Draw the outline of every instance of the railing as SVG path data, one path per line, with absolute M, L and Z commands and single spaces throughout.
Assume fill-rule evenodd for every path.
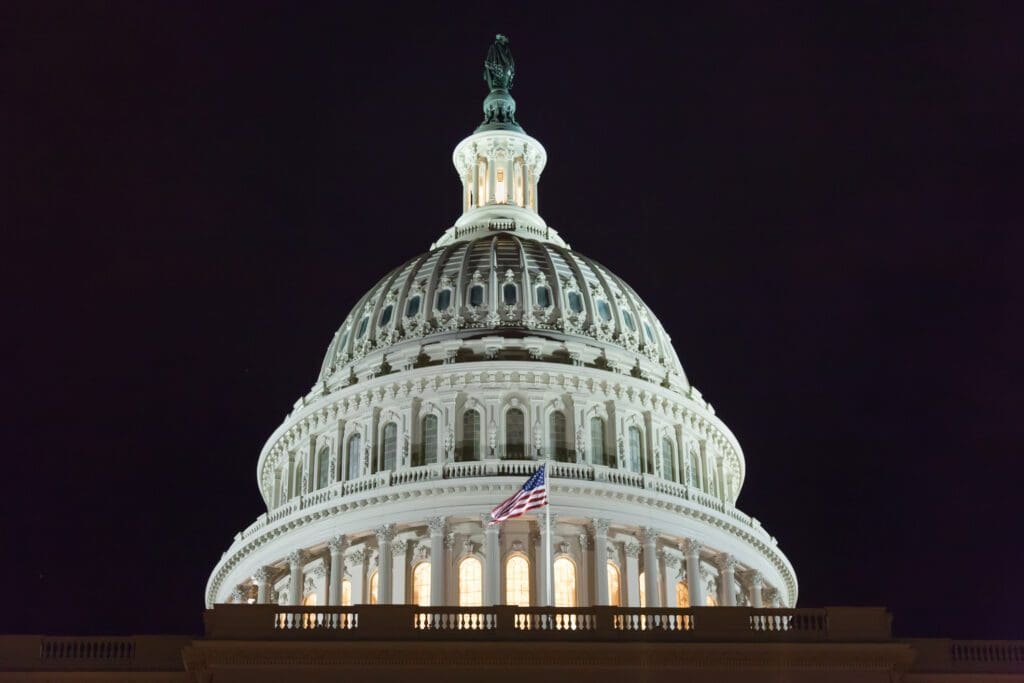
M 911 670 L 916 672 L 987 673 L 1024 673 L 1024 641 L 1015 641 L 928 639 L 913 639 L 904 641 L 913 647 L 916 655 Z
M 16 676 L 5 677 L 4 672 L 16 671 L 70 671 L 93 672 L 116 671 L 179 671 L 183 670 L 182 649 L 193 639 L 189 636 L 115 636 L 65 637 L 30 635 L 2 635 L 0 639 L 0 680 L 28 680 Z M 36 678 L 32 680 L 66 680 L 60 676 Z M 89 680 L 108 680 L 111 678 L 90 674 Z M 141 677 L 132 680 L 142 680 L 149 677 Z
M 851 641 L 886 641 L 890 639 L 889 614 L 882 608 L 760 609 L 740 607 L 659 608 L 632 608 L 604 607 L 558 608 L 502 606 L 480 607 L 427 607 L 412 605 L 360 605 L 348 607 L 320 607 L 221 604 L 205 612 L 206 634 L 208 639 L 391 640 L 438 639 L 461 640 L 601 640 L 817 642 L 834 640 Z
M 94 639 L 72 638 L 45 638 L 40 644 L 40 659 L 47 660 L 81 659 L 100 660 L 129 660 L 135 657 L 135 644 L 133 640 L 124 638 L 106 638 Z

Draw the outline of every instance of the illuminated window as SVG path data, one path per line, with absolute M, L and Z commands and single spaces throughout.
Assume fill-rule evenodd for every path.
M 482 606 L 482 569 L 481 562 L 475 557 L 470 556 L 461 560 L 458 567 L 459 601 L 459 606 Z
M 525 419 L 523 411 L 515 408 L 512 408 L 506 414 L 506 457 L 521 459 L 525 457 Z
M 676 586 L 676 597 L 677 607 L 684 608 L 690 607 L 689 591 L 688 587 L 685 583 L 680 581 Z
M 623 310 L 623 316 L 624 322 L 629 331 L 634 332 L 636 331 L 636 326 L 632 314 L 628 311 Z
M 371 575 L 369 581 L 369 594 L 370 604 L 378 604 L 378 572 L 374 571 Z
M 479 460 L 480 438 L 480 414 L 475 410 L 470 409 L 465 412 L 463 416 L 463 435 L 460 455 L 458 460 L 465 461 L 474 461 Z
M 350 480 L 358 478 L 360 465 L 361 453 L 361 436 L 358 434 L 353 434 L 348 440 L 348 479 Z
M 536 298 L 538 307 L 546 308 L 551 306 L 551 294 L 550 289 L 546 286 L 538 286 L 536 289 Z
M 394 422 L 390 422 L 385 425 L 383 432 L 383 470 L 395 470 L 397 449 L 397 426 Z
M 604 420 L 599 417 L 591 417 L 591 460 L 593 464 L 606 465 L 610 464 L 606 461 L 605 444 L 605 431 Z
M 709 594 L 706 598 L 706 606 L 717 606 L 718 604 L 717 598 L 714 596 Z
M 671 440 L 667 437 L 662 439 L 662 476 L 673 481 L 678 480 L 675 468 L 674 446 Z
M 565 462 L 569 461 L 569 456 L 567 442 L 567 426 L 565 414 L 560 411 L 553 411 L 549 417 L 550 454 L 556 461 Z
M 642 608 L 646 607 L 646 593 L 645 578 L 645 574 L 642 570 L 639 575 L 639 599 L 640 607 Z
M 518 555 L 514 555 L 506 561 L 506 596 L 505 603 L 509 605 L 517 605 L 521 607 L 526 607 L 530 605 L 530 591 L 529 564 L 525 557 Z
M 505 304 L 510 306 L 517 303 L 517 288 L 515 284 L 507 283 L 502 287 L 503 300 Z
M 487 197 L 489 196 L 487 186 L 487 163 L 485 159 L 480 159 L 478 162 L 478 175 L 477 182 L 479 190 L 478 206 L 483 206 L 487 201 Z
M 328 485 L 329 473 L 329 448 L 324 448 L 320 450 L 317 459 L 317 488 L 322 488 Z
M 484 302 L 484 289 L 482 285 L 473 285 L 469 291 L 469 306 L 481 306 Z
M 583 312 L 583 303 L 581 295 L 577 292 L 573 291 L 568 293 L 568 302 L 570 310 L 577 314 Z
M 421 562 L 415 566 L 413 573 L 413 603 L 420 606 L 430 606 L 431 582 L 431 568 L 429 562 Z
M 393 306 L 388 304 L 384 309 L 381 315 L 380 322 L 380 327 L 386 327 L 391 321 L 393 313 Z
M 597 311 L 600 318 L 607 322 L 612 320 L 611 310 L 607 300 L 599 299 L 596 301 Z
M 419 313 L 420 307 L 421 298 L 417 295 L 410 298 L 408 302 L 406 308 L 406 317 L 414 317 Z
M 451 289 L 444 289 L 439 291 L 437 297 L 437 303 L 436 307 L 440 312 L 448 309 L 451 303 L 451 296 L 452 292 Z
M 437 460 L 437 441 L 438 419 L 436 415 L 431 414 L 423 417 L 423 462 L 420 464 L 434 464 Z
M 357 339 L 362 339 L 365 335 L 367 330 L 369 318 L 365 316 L 361 321 L 359 327 L 357 331 Z
M 575 607 L 577 598 L 576 591 L 576 568 L 574 563 L 566 557 L 560 557 L 554 561 L 554 595 L 556 607 Z
M 629 463 L 630 470 L 637 473 L 641 472 L 641 436 L 639 428 L 635 426 L 629 426 L 628 431 Z
M 498 203 L 507 203 L 508 199 L 507 185 L 504 168 L 497 168 L 495 175 L 496 184 L 495 191 L 495 201 Z
M 609 606 L 621 606 L 620 580 L 620 573 L 618 567 L 612 562 L 608 560 L 607 565 L 608 588 Z
M 351 581 L 348 579 L 343 579 L 341 587 L 341 605 L 346 606 L 352 606 L 352 592 Z
M 316 593 L 310 593 L 303 598 L 302 604 L 305 606 L 316 606 L 317 602 L 317 598 Z

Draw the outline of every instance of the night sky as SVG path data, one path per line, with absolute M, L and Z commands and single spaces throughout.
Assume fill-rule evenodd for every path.
M 550 153 L 540 187 L 541 214 L 577 249 L 621 275 L 646 300 L 671 335 L 689 376 L 741 441 L 748 470 L 738 507 L 762 520 L 797 569 L 801 606 L 886 605 L 899 635 L 1024 638 L 1021 488 L 1024 430 L 1021 190 L 1024 180 L 1024 24 L 1017 4 L 862 3 L 844 8 L 766 3 L 709 8 L 447 3 L 414 9 L 303 3 L 7 2 L 0 6 L 0 119 L 3 330 L 3 490 L 0 631 L 28 633 L 199 633 L 206 578 L 234 535 L 263 512 L 254 469 L 262 443 L 313 383 L 332 335 L 357 299 L 391 268 L 426 249 L 459 215 L 460 191 L 450 152 L 481 121 L 482 61 L 496 32 L 508 34 L 517 65 L 518 120 Z

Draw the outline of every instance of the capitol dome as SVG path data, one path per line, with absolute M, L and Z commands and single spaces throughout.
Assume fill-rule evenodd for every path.
M 427 251 L 392 270 L 363 296 L 334 333 L 316 382 L 269 438 L 257 461 L 257 479 L 267 510 L 236 536 L 209 578 L 204 601 L 316 606 L 404 603 L 433 608 L 500 604 L 565 608 L 605 605 L 650 609 L 713 605 L 796 606 L 796 573 L 770 533 L 735 506 L 746 475 L 740 443 L 688 380 L 664 327 L 634 290 L 608 269 L 572 249 L 538 212 L 538 185 L 548 155 L 518 124 L 510 90 L 515 70 L 506 39 L 500 35 L 485 60 L 484 122 L 455 148 L 453 159 L 462 187 L 462 214 Z M 512 494 L 544 463 L 550 506 L 497 524 L 488 516 L 493 507 Z M 335 610 L 329 620 L 337 628 L 343 611 Z

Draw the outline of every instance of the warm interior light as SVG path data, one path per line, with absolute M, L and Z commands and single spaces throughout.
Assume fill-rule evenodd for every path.
M 504 169 L 498 168 L 500 169 L 496 169 L 495 192 L 495 201 L 498 203 L 507 203 L 508 197 L 507 186 Z

